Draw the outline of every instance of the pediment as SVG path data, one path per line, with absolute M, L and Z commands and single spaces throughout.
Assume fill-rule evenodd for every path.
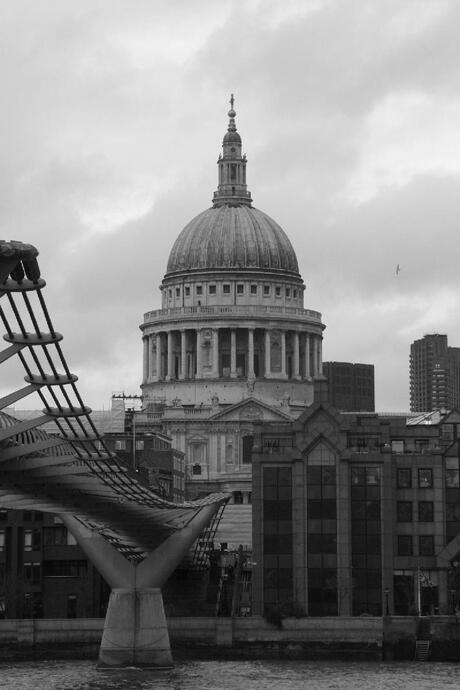
M 336 433 L 342 424 L 341 414 L 335 408 L 330 405 L 318 404 L 312 404 L 297 420 L 295 426 L 296 431 L 308 432 L 310 434 L 327 436 L 332 433 Z
M 457 410 L 453 410 L 443 419 L 442 424 L 460 424 L 460 412 Z
M 301 448 L 303 453 L 306 453 L 322 440 L 326 440 L 328 445 L 336 452 L 343 450 L 345 442 L 343 432 L 343 419 L 339 412 L 332 406 L 328 404 L 314 404 L 298 418 L 295 424 L 295 429 L 297 436 L 297 446 Z
M 209 420 L 216 420 L 228 422 L 281 422 L 292 421 L 291 417 L 278 409 L 274 408 L 267 404 L 252 398 L 231 406 L 209 417 Z

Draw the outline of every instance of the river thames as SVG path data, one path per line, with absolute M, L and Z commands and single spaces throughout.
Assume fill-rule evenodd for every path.
M 325 689 L 352 690 L 437 690 L 441 688 L 458 688 L 460 684 L 460 664 L 450 663 L 423 663 L 403 662 L 397 663 L 318 661 L 203 661 L 179 663 L 169 671 L 144 671 L 133 669 L 99 672 L 92 661 L 51 661 L 8 663 L 0 663 L 0 688 L 11 690 L 229 690 L 321 690 Z

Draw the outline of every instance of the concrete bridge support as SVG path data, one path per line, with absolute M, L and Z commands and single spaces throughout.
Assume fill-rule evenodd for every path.
M 161 591 L 162 586 L 187 553 L 193 543 L 218 508 L 215 503 L 201 508 L 185 527 L 175 532 L 147 556 L 142 562 L 135 564 L 126 559 L 104 538 L 96 531 L 89 528 L 76 518 L 62 513 L 61 518 L 84 552 L 112 589 L 105 621 L 98 661 L 98 668 L 130 666 L 155 667 L 167 667 L 172 665 L 172 657 Z

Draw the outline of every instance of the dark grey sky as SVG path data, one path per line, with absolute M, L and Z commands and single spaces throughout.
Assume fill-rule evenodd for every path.
M 326 326 L 323 358 L 376 364 L 376 397 L 379 410 L 408 410 L 408 356 L 410 342 L 428 332 L 445 332 L 451 345 L 460 345 L 459 301 L 460 187 L 460 47 L 458 39 L 460 4 L 455 0 L 258 0 L 217 2 L 210 0 L 81 0 L 77 3 L 60 0 L 13 0 L 0 4 L 2 106 L 0 110 L 0 215 L 3 237 L 34 243 L 39 249 L 55 326 L 66 336 L 63 345 L 89 404 L 96 408 L 108 405 L 113 390 L 139 391 L 142 353 L 139 324 L 145 311 L 159 307 L 159 286 L 173 241 L 186 222 L 209 205 L 217 180 L 216 162 L 226 125 L 229 93 L 235 92 L 238 127 L 248 156 L 248 180 L 255 204 L 282 225 L 293 243 L 306 285 L 305 307 L 321 311 Z

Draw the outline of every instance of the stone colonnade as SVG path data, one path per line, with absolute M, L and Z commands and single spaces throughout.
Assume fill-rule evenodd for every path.
M 229 327 L 231 328 L 183 328 L 158 331 L 143 337 L 144 346 L 143 381 L 184 380 L 207 378 L 276 378 L 301 380 L 322 375 L 322 335 L 289 329 L 243 328 Z

